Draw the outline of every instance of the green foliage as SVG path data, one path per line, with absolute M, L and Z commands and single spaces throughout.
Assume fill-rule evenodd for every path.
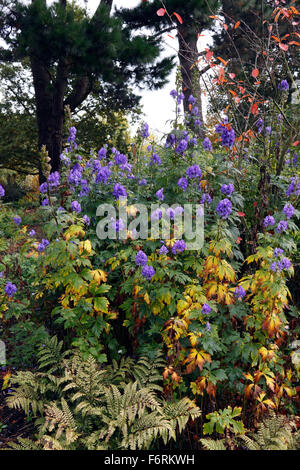
M 216 433 L 222 434 L 226 431 L 230 431 L 236 434 L 244 434 L 244 426 L 242 422 L 234 420 L 241 415 L 242 409 L 237 407 L 236 406 L 233 410 L 230 406 L 225 409 L 221 411 L 216 411 L 205 416 L 210 421 L 203 425 L 203 434 L 212 434 L 215 427 Z

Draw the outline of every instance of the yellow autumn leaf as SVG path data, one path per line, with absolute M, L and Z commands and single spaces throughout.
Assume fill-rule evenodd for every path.
M 188 309 L 190 305 L 186 300 L 182 300 L 182 299 L 178 301 L 177 306 L 177 312 L 179 315 L 183 313 L 182 312 Z
M 99 285 L 102 280 L 102 282 L 106 282 L 107 280 L 107 273 L 100 269 L 95 269 L 97 270 L 91 270 L 91 273 L 94 281 L 95 280 Z

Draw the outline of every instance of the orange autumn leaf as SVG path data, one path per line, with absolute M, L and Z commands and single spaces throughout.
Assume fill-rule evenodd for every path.
M 259 70 L 256 68 L 252 70 L 251 74 L 253 78 L 257 78 L 259 74 Z
M 223 23 L 222 24 L 222 25 L 226 32 L 228 29 L 228 28 L 227 24 Z
M 240 26 L 241 22 L 242 21 L 237 21 L 234 27 L 234 29 L 236 29 Z
M 222 57 L 217 57 L 217 59 L 221 61 L 226 67 L 227 63 L 224 59 L 220 58 Z
M 289 41 L 289 45 L 295 45 L 300 46 L 300 43 L 295 41 L 291 41 L 290 43 Z
M 257 103 L 253 103 L 251 106 L 251 113 L 254 115 L 258 114 L 258 105 Z
M 275 36 L 272 35 L 271 37 L 277 42 L 280 43 L 281 42 L 279 38 Z
M 300 141 L 296 141 L 291 145 L 296 146 L 300 144 Z
M 176 16 L 176 17 L 180 24 L 183 24 L 183 21 L 181 17 L 178 13 L 174 12 L 173 11 L 173 15 Z
M 238 214 L 240 217 L 244 217 L 245 215 L 246 214 L 242 212 L 238 212 Z

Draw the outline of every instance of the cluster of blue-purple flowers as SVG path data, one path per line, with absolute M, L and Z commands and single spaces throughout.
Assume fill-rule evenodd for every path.
M 229 119 L 225 118 L 224 122 L 217 125 L 216 128 L 216 132 L 221 135 L 221 142 L 222 146 L 232 149 L 235 139 L 235 132 L 233 128 L 228 124 L 228 120 Z
M 284 270 L 289 270 L 292 264 L 290 260 L 287 258 L 282 256 L 284 252 L 283 249 L 282 249 L 278 247 L 274 249 L 273 253 L 273 257 L 276 258 L 280 258 L 279 261 L 275 261 L 270 264 L 270 269 L 275 273 L 278 269 L 278 273 Z
M 289 219 L 294 216 L 295 212 L 295 209 L 292 204 L 288 203 L 286 203 L 282 211 L 288 220 Z M 285 220 L 280 220 L 277 225 L 275 229 L 275 231 L 279 234 L 288 230 L 289 228 L 288 222 Z M 270 215 L 269 215 L 265 217 L 264 222 L 264 227 L 269 228 L 267 227 L 272 227 L 274 226 L 276 222 L 274 217 Z
M 135 261 L 137 266 L 141 266 L 142 268 L 141 273 L 144 278 L 149 281 L 150 281 L 155 274 L 155 270 L 152 266 L 147 264 L 148 260 L 148 258 L 146 254 L 141 250 L 139 250 L 136 256 L 136 257 Z
M 7 282 L 6 286 L 5 286 L 4 290 L 8 297 L 12 297 L 17 291 L 17 289 L 16 285 L 10 282 Z

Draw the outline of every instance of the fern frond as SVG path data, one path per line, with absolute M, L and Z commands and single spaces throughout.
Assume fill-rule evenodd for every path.
M 23 450 L 21 451 L 28 450 L 42 450 L 43 446 L 39 442 L 35 442 L 27 438 L 18 438 L 17 442 L 9 442 L 7 450 Z
M 221 451 L 226 450 L 225 444 L 225 440 L 223 439 L 218 440 L 210 439 L 206 439 L 202 438 L 204 439 L 200 439 L 200 441 L 203 446 L 206 450 L 215 451 Z
M 133 374 L 134 378 L 138 383 L 140 388 L 146 387 L 161 391 L 162 387 L 158 383 L 162 381 L 162 376 L 161 374 L 162 370 L 165 366 L 165 361 L 161 350 L 157 350 L 153 359 L 147 357 L 143 357 L 138 360 L 133 369 Z

